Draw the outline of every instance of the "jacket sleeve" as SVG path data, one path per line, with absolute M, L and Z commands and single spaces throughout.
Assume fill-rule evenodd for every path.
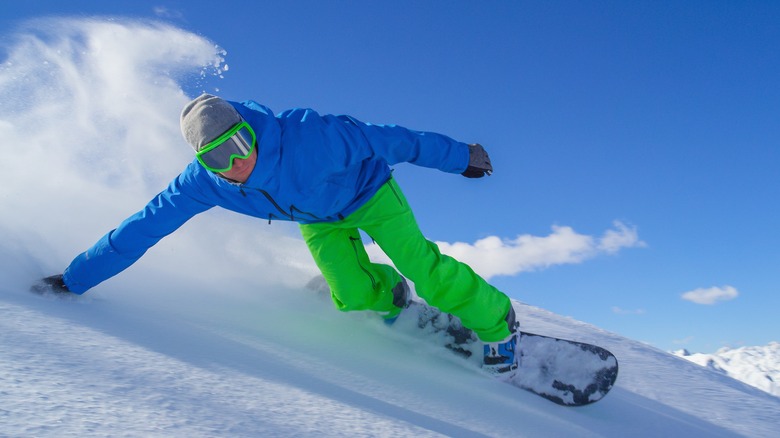
M 469 161 L 469 152 L 467 144 L 437 133 L 411 130 L 397 125 L 375 125 L 362 122 L 350 116 L 325 116 L 324 118 L 334 117 L 342 122 L 343 131 L 353 131 L 346 135 L 342 132 L 342 137 L 352 137 L 354 146 L 367 149 L 364 154 L 354 154 L 355 158 L 367 154 L 371 156 L 379 156 L 392 165 L 405 162 L 424 167 L 438 169 L 445 172 L 459 174 L 467 169 Z
M 76 257 L 66 269 L 63 275 L 63 280 L 70 291 L 80 294 L 119 273 L 134 263 L 151 247 L 164 237 L 173 232 L 195 215 L 207 210 L 213 206 L 198 199 L 192 187 L 187 184 L 187 177 L 183 173 L 153 199 L 140 211 L 126 219 L 116 228 L 105 235 L 89 249 Z

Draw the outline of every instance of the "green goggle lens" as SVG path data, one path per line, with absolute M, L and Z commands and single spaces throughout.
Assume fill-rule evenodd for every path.
M 248 158 L 251 154 L 256 144 L 256 136 L 250 125 L 246 122 L 242 121 L 216 139 L 204 146 L 201 150 L 196 153 L 196 157 L 203 167 L 215 173 L 220 173 L 229 171 L 232 167 L 234 158 L 244 159 Z

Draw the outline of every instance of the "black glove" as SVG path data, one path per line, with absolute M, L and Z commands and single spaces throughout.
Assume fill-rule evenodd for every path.
M 32 286 L 30 290 L 35 293 L 42 294 L 50 293 L 59 294 L 72 294 L 65 284 L 63 279 L 63 275 L 57 274 L 42 279 Z
M 468 178 L 480 178 L 486 175 L 491 175 L 493 171 L 493 168 L 488 155 L 484 148 L 478 144 L 469 144 L 469 150 L 470 158 L 468 168 L 461 174 Z

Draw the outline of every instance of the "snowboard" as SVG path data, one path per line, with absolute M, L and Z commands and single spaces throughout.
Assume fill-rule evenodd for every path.
M 517 346 L 519 357 L 519 364 L 516 374 L 507 383 L 540 396 L 557 404 L 565 406 L 584 406 L 601 400 L 614 386 L 618 373 L 618 362 L 616 357 L 606 349 L 595 345 L 531 333 L 518 330 L 519 338 Z M 421 302 L 413 301 L 398 319 L 417 319 L 417 329 L 436 334 L 445 347 L 462 356 L 469 357 L 476 353 L 481 355 L 482 344 L 473 331 L 463 326 L 457 317 L 442 312 Z

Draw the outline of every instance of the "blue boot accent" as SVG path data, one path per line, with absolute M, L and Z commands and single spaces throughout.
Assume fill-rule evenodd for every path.
M 514 377 L 519 364 L 519 354 L 516 354 L 518 337 L 517 333 L 514 333 L 507 338 L 498 342 L 485 342 L 483 350 L 483 364 L 482 368 L 490 374 L 501 380 L 508 380 Z

